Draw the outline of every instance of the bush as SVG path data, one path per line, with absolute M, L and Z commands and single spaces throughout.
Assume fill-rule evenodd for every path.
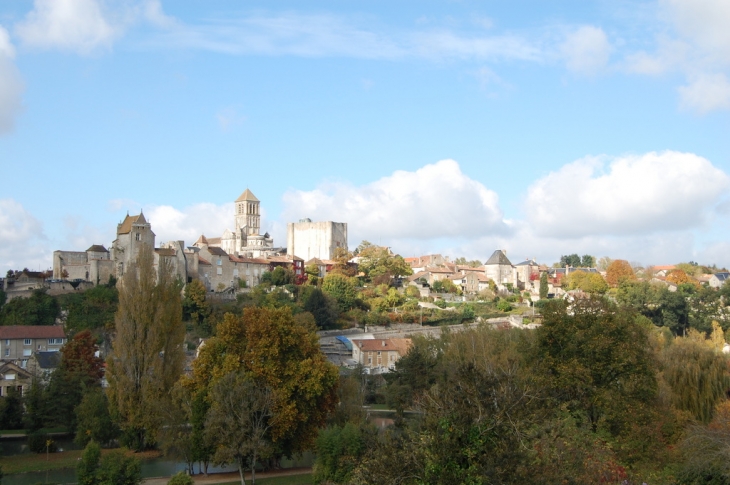
M 57 451 L 57 447 L 54 441 L 50 437 L 49 435 L 37 432 L 28 435 L 28 446 L 31 452 L 38 453 L 55 452 Z M 50 443 L 46 442 L 50 441 Z
M 503 312 L 508 312 L 512 310 L 513 308 L 508 300 L 500 300 L 497 304 L 497 309 Z
M 167 483 L 169 485 L 194 485 L 194 480 L 188 475 L 183 471 L 181 471 L 174 475 L 173 475 Z

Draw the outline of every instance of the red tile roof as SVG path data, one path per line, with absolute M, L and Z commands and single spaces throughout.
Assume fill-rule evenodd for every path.
M 357 345 L 361 351 L 367 352 L 368 351 L 398 351 L 402 357 L 406 354 L 411 345 L 411 339 L 405 338 L 394 338 L 390 339 L 374 339 L 352 340 L 353 344 Z
M 21 339 L 29 338 L 33 339 L 44 338 L 66 338 L 66 336 L 62 326 L 27 326 L 17 325 L 15 326 L 0 326 L 0 339 Z

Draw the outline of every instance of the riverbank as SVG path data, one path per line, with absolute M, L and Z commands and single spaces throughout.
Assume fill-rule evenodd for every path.
M 277 470 L 265 472 L 257 472 L 256 477 L 256 483 L 260 485 L 312 485 L 312 467 L 302 467 L 282 470 Z M 226 473 L 212 473 L 207 476 L 201 475 L 194 475 L 193 478 L 196 485 L 217 485 L 240 484 L 240 478 L 238 472 L 228 472 Z M 159 477 L 142 480 L 144 485 L 166 485 L 171 477 Z M 245 476 L 248 484 L 251 477 L 250 471 Z
M 5 475 L 13 474 L 33 472 L 41 472 L 69 468 L 74 470 L 84 450 L 73 450 L 46 454 L 26 454 L 0 457 L 0 465 Z M 128 453 L 143 460 L 160 457 L 160 453 L 156 451 L 137 453 L 130 452 Z M 109 452 L 112 450 L 102 450 L 102 455 Z

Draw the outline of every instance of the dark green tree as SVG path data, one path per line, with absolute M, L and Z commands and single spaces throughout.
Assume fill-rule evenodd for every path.
M 579 255 L 574 253 L 569 255 L 562 255 L 560 259 L 560 267 L 564 267 L 568 266 L 573 267 L 581 267 L 581 259 Z
M 595 267 L 596 261 L 595 257 L 587 254 L 582 256 L 580 266 L 588 268 L 592 268 Z
M 83 446 L 87 445 L 92 440 L 98 443 L 106 444 L 117 437 L 119 433 L 119 429 L 113 421 L 108 409 L 108 401 L 106 395 L 100 387 L 88 387 L 84 393 L 81 401 L 75 410 L 77 426 L 76 428 L 75 441 L 78 445 Z
M 336 300 L 316 287 L 310 286 L 303 288 L 299 295 L 303 310 L 311 313 L 314 317 L 317 327 L 321 329 L 330 329 L 337 328 L 337 319 L 339 316 L 339 308 Z
M 548 285 L 548 281 L 547 272 L 543 272 L 540 274 L 540 278 L 539 293 L 540 299 L 546 299 L 548 295 L 549 288 Z
M 341 274 L 333 273 L 335 274 L 329 274 L 322 280 L 322 291 L 336 300 L 341 312 L 346 312 L 357 305 L 358 294 L 355 285 L 350 278 Z
M 350 483 L 352 473 L 366 451 L 367 442 L 365 429 L 353 423 L 347 423 L 341 427 L 337 426 L 329 427 L 320 431 L 316 444 L 317 457 L 313 469 L 313 480 L 315 484 L 341 484 Z
M 35 289 L 29 298 L 20 297 L 15 298 L 3 305 L 0 311 L 0 325 L 53 325 L 59 314 L 59 305 L 57 299 L 47 294 L 45 289 Z
M 23 428 L 23 403 L 19 392 L 12 386 L 4 397 L 0 397 L 0 429 L 10 430 L 21 429 Z
M 79 485 L 98 485 L 98 474 L 99 464 L 101 457 L 101 449 L 99 445 L 92 441 L 87 444 L 76 467 L 77 480 Z

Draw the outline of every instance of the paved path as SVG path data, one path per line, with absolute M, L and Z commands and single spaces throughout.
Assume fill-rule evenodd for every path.
M 200 474 L 194 475 L 193 478 L 196 485 L 199 484 L 211 485 L 236 481 L 240 481 L 240 477 L 238 472 L 230 472 L 228 473 L 212 473 L 207 476 Z M 266 472 L 257 472 L 256 479 L 263 478 L 300 475 L 307 474 L 313 472 L 311 467 L 296 468 L 284 469 Z M 166 485 L 170 477 L 158 477 L 156 478 L 149 478 L 142 481 L 143 485 Z M 245 475 L 248 484 L 251 477 L 250 472 Z

